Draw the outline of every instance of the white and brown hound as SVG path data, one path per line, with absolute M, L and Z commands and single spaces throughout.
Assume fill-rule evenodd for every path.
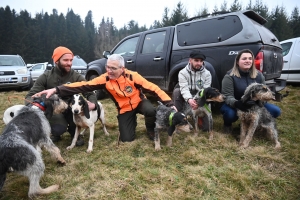
M 110 135 L 109 134 L 106 129 L 105 122 L 104 109 L 101 103 L 99 101 L 97 106 L 97 110 L 95 110 L 89 111 L 88 104 L 86 100 L 80 95 L 76 94 L 72 96 L 72 97 L 69 104 L 71 108 L 73 115 L 73 120 L 76 125 L 76 129 L 74 137 L 71 145 L 67 147 L 68 150 L 72 149 L 75 145 L 78 138 L 79 134 L 82 135 L 87 127 L 90 131 L 89 142 L 87 151 L 88 153 L 92 152 L 93 148 L 93 144 L 95 127 L 95 124 L 99 118 L 103 126 L 103 130 L 106 136 Z M 80 132 L 83 127 L 85 129 L 80 133 Z

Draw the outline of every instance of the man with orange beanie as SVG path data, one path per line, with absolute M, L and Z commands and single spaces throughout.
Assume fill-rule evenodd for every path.
M 85 81 L 85 78 L 71 68 L 72 66 L 73 55 L 72 51 L 65 47 L 59 45 L 54 51 L 52 56 L 55 66 L 50 70 L 45 71 L 42 75 L 40 75 L 28 93 L 25 98 L 29 100 L 24 103 L 29 104 L 28 102 L 33 102 L 31 96 L 35 94 L 44 90 L 48 89 L 65 84 L 76 82 Z M 54 115 L 49 121 L 51 126 L 51 138 L 54 143 L 60 140 L 63 133 L 68 131 L 73 139 L 76 127 L 73 121 L 73 117 L 71 109 L 67 109 L 63 114 Z M 97 98 L 93 92 L 83 94 L 89 102 L 90 109 L 96 109 L 95 104 L 96 106 Z M 84 145 L 83 138 L 79 137 L 76 144 L 78 146 Z M 69 98 L 70 97 L 66 97 L 62 99 L 68 102 Z

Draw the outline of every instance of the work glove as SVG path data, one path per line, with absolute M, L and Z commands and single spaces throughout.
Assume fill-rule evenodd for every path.
M 236 101 L 234 104 L 235 108 L 236 108 L 244 112 L 247 112 L 250 108 L 256 104 L 256 102 L 252 100 L 246 101 L 248 102 L 243 102 L 240 100 Z

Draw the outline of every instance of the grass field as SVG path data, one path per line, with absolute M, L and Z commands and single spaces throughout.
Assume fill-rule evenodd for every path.
M 60 189 L 56 192 L 46 196 L 40 196 L 35 199 L 156 199 L 241 199 L 265 200 L 300 199 L 300 126 L 299 122 L 300 116 L 300 85 L 289 85 L 286 89 L 291 92 L 281 103 L 273 102 L 282 109 L 282 115 L 276 120 L 282 149 L 274 150 L 274 144 L 261 134 L 257 135 L 250 144 L 250 147 L 244 150 L 239 149 L 235 135 L 222 135 L 222 118 L 217 108 L 213 110 L 215 138 L 211 143 L 208 139 L 208 133 L 201 133 L 196 138 L 187 133 L 176 134 L 173 139 L 173 145 L 170 149 L 165 146 L 167 135 L 166 133 L 161 136 L 162 151 L 154 151 L 154 143 L 146 137 L 143 116 L 138 115 L 137 135 L 136 140 L 130 143 L 121 143 L 117 147 L 118 129 L 116 114 L 116 108 L 110 99 L 105 99 L 101 101 L 105 108 L 108 132 L 111 136 L 105 136 L 99 121 L 95 132 L 94 149 L 91 154 L 86 153 L 88 137 L 88 132 L 86 132 L 84 146 L 67 151 L 66 147 L 70 145 L 71 139 L 68 133 L 64 133 L 63 140 L 57 143 L 68 165 L 62 166 L 55 163 L 47 152 L 43 152 L 46 168 L 45 173 L 40 182 L 43 188 L 53 184 L 60 184 Z M 0 199 L 27 199 L 28 185 L 28 179 L 10 172 L 0 195 Z M 22 104 L 26 92 L 10 92 L 0 92 L 0 116 L 2 120 L 4 110 L 11 105 Z M 238 122 L 234 126 L 234 134 L 239 133 Z M 0 119 L 0 126 L 3 130 L 4 124 Z M 10 96 L 11 103 L 7 100 Z

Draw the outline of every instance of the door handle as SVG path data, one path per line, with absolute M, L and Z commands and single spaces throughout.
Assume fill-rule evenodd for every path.
M 131 60 L 127 60 L 126 63 L 130 64 L 133 63 L 135 63 Z
M 162 59 L 164 58 L 160 57 L 156 58 L 158 57 L 153 58 L 154 61 L 164 60 Z
M 284 63 L 288 63 L 288 61 L 284 61 Z

